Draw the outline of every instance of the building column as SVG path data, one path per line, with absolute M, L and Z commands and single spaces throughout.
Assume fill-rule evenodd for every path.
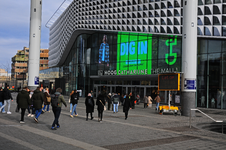
M 181 95 L 182 111 L 182 115 L 187 116 L 191 115 L 190 114 L 190 109 L 195 108 L 196 96 L 196 87 L 197 57 L 197 5 L 198 1 L 196 0 L 184 0 L 183 3 L 183 26 L 182 47 L 182 70 L 183 74 L 182 83 L 182 91 Z M 195 113 L 193 111 L 192 115 L 193 117 Z
M 39 87 L 39 74 L 40 56 L 40 50 L 41 32 L 41 24 L 42 6 L 42 0 L 31 0 L 30 15 L 30 36 L 29 41 L 30 39 L 29 48 L 29 52 L 28 71 L 28 86 L 30 89 L 31 90 L 35 90 L 38 85 Z

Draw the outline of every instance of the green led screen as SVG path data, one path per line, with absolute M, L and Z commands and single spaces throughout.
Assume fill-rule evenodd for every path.
M 152 50 L 152 36 L 147 34 L 143 34 L 138 36 L 137 34 L 118 34 L 118 39 L 117 37 L 118 42 L 117 47 L 117 75 L 136 75 L 151 74 L 151 70 Z

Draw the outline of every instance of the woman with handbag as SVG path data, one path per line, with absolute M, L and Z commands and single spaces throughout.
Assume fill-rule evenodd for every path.
M 93 117 L 92 114 L 94 111 L 94 102 L 93 97 L 90 96 L 92 96 L 91 93 L 88 93 L 88 95 L 85 101 L 86 109 L 86 114 L 87 118 L 86 116 L 86 121 L 88 121 L 88 115 L 90 112 L 91 119 L 92 121 Z
M 49 112 L 50 112 L 49 107 L 51 100 L 50 94 L 49 93 L 49 89 L 47 88 L 45 88 L 44 99 L 44 106 L 42 111 L 45 112 L 45 109 L 47 105 L 47 110 L 46 111 Z
M 103 93 L 100 93 L 97 98 L 96 102 L 98 113 L 98 122 L 102 122 L 103 115 L 103 111 L 106 110 L 105 104 L 105 100 L 104 95 Z

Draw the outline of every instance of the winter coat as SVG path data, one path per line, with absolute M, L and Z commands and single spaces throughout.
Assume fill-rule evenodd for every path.
M 65 106 L 66 108 L 67 106 L 67 104 L 66 103 L 63 95 L 60 94 L 62 93 L 57 92 L 53 93 L 58 96 L 59 96 L 58 99 L 58 107 L 62 107 L 62 102 Z M 52 99 L 52 98 L 51 97 L 51 99 Z
M 155 103 L 159 103 L 161 101 L 160 96 L 157 96 L 154 100 L 157 102 Z
M 104 99 L 104 95 L 100 94 L 98 96 L 96 101 L 97 109 L 98 111 L 103 111 L 104 110 L 104 105 L 105 105 L 105 99 Z M 100 101 L 102 101 L 100 102 Z M 102 103 L 101 102 L 102 102 Z
M 35 90 L 33 95 L 32 96 L 31 100 L 33 101 L 33 107 L 36 109 L 41 109 L 42 107 L 43 102 L 44 100 L 44 96 L 42 92 L 38 90 Z
M 146 95 L 144 98 L 144 103 L 148 103 L 148 97 Z
M 123 112 L 128 112 L 131 107 L 132 107 L 131 102 L 131 101 L 127 95 L 124 101 L 123 108 Z
M 4 103 L 4 92 L 2 91 L 0 91 L 0 102 Z
M 16 100 L 17 100 L 18 108 L 20 108 L 27 109 L 30 104 L 31 106 L 31 102 L 29 94 L 26 90 L 23 90 L 19 93 L 18 94 Z
M 86 113 L 90 113 L 94 112 L 94 102 L 93 97 L 89 96 L 88 96 L 85 101 L 86 109 Z M 88 102 L 89 99 L 91 99 L 93 106 L 89 105 Z
M 13 100 L 13 99 L 10 92 L 6 87 L 3 91 L 4 93 L 4 100 L 9 100 L 9 99 Z
M 74 104 L 72 105 L 78 104 L 79 97 L 78 93 L 74 93 L 71 95 L 71 99 L 70 103 Z
M 50 103 L 51 102 L 47 102 L 47 97 L 50 97 L 50 94 L 47 92 L 45 92 L 44 95 L 44 105 L 49 105 Z
M 152 103 L 152 99 L 153 100 L 151 96 L 148 96 L 148 102 L 149 104 Z

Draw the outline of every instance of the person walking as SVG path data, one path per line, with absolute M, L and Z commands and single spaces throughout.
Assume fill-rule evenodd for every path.
M 106 101 L 107 99 L 108 105 L 108 109 L 109 111 L 112 104 L 111 95 L 111 94 L 110 92 L 107 96 Z
M 0 87 L 0 109 L 4 104 L 4 94 L 3 89 L 4 88 Z M 6 113 L 5 109 L 4 111 L 4 106 L 2 109 L 2 113 Z M 0 112 L 1 112 L 1 111 L 0 110 Z
M 52 95 L 51 96 L 52 110 L 54 114 L 54 121 L 53 121 L 51 129 L 54 130 L 56 130 L 55 126 L 57 126 L 57 128 L 60 128 L 59 119 L 61 111 L 62 103 L 66 106 L 64 107 L 67 107 L 67 105 L 64 99 L 64 97 L 62 94 L 61 96 L 62 90 L 61 88 L 57 88 L 55 93 Z M 55 100 L 56 102 L 56 107 L 54 104 Z
M 125 112 L 125 120 L 127 120 L 128 116 L 129 109 L 131 108 L 131 100 L 130 100 L 128 95 L 127 94 L 124 100 L 123 109 L 124 114 Z
M 152 107 L 152 100 L 153 100 L 151 96 L 148 96 L 148 107 Z
M 96 102 L 98 113 L 98 122 L 102 122 L 103 114 L 105 103 L 104 94 L 102 93 L 100 93 L 97 98 Z
M 73 105 L 71 101 L 71 96 L 74 92 L 74 90 L 72 90 L 72 92 L 70 94 L 69 98 L 70 108 L 70 112 L 72 112 L 72 109 Z
M 144 100 L 144 108 L 147 108 L 148 107 L 147 103 L 148 105 L 148 99 L 147 95 L 145 95 Z
M 71 102 L 73 106 L 73 109 L 70 116 L 72 119 L 73 117 L 74 112 L 76 117 L 77 115 L 78 117 L 78 113 L 76 111 L 77 103 L 78 105 L 79 96 L 76 89 L 75 91 L 74 89 L 74 92 L 71 96 Z
M 37 87 L 33 94 L 31 99 L 33 103 L 33 106 L 35 110 L 35 115 L 34 119 L 37 124 L 38 122 L 38 118 L 42 112 L 42 105 L 44 100 L 44 96 L 42 92 L 41 90 L 40 92 L 40 87 Z
M 114 93 L 114 95 L 112 99 L 113 103 L 113 113 L 118 113 L 118 107 L 120 99 L 119 95 L 116 94 L 118 93 Z
M 139 105 L 140 101 L 140 95 L 138 94 L 137 93 L 136 100 L 137 105 Z
M 49 93 L 49 89 L 47 88 L 45 88 L 44 97 L 44 106 L 42 111 L 45 112 L 45 110 L 45 109 L 47 105 L 47 110 L 46 111 L 49 112 L 50 112 L 49 107 L 51 100 L 50 94 Z
M 159 108 L 159 104 L 161 100 L 159 95 L 158 93 L 155 99 L 154 99 L 156 102 L 156 109 L 158 112 Z
M 30 104 L 31 106 L 31 101 L 29 95 L 29 93 L 27 91 L 27 87 L 24 87 L 22 91 L 18 93 L 16 100 L 17 100 L 18 109 L 21 109 L 21 118 L 20 123 L 25 123 L 24 120 L 25 111 L 29 106 Z
M 88 121 L 88 115 L 90 112 L 91 119 L 92 121 L 93 117 L 92 114 L 94 111 L 94 101 L 92 96 L 91 93 L 88 93 L 88 95 L 85 101 L 86 109 L 86 121 Z
M 134 109 L 135 109 L 135 98 L 132 93 L 133 92 L 130 92 L 129 97 L 129 98 L 131 102 L 131 108 Z
M 27 110 L 28 108 L 28 115 L 26 116 L 30 117 L 34 117 L 35 111 L 34 106 L 33 108 L 33 103 L 32 99 L 31 99 L 34 92 L 32 91 L 34 90 L 27 89 L 27 91 L 28 91 L 31 102 L 31 104 L 32 105 L 28 106 Z M 31 110 L 32 110 L 32 111 L 31 112 Z
M 13 99 L 9 90 L 9 85 L 7 85 L 6 88 L 5 87 L 3 91 L 4 95 L 4 104 L 0 109 L 0 113 L 2 110 L 6 105 L 7 103 L 8 105 L 8 107 L 7 114 L 11 114 L 10 110 L 11 100 L 13 101 Z

